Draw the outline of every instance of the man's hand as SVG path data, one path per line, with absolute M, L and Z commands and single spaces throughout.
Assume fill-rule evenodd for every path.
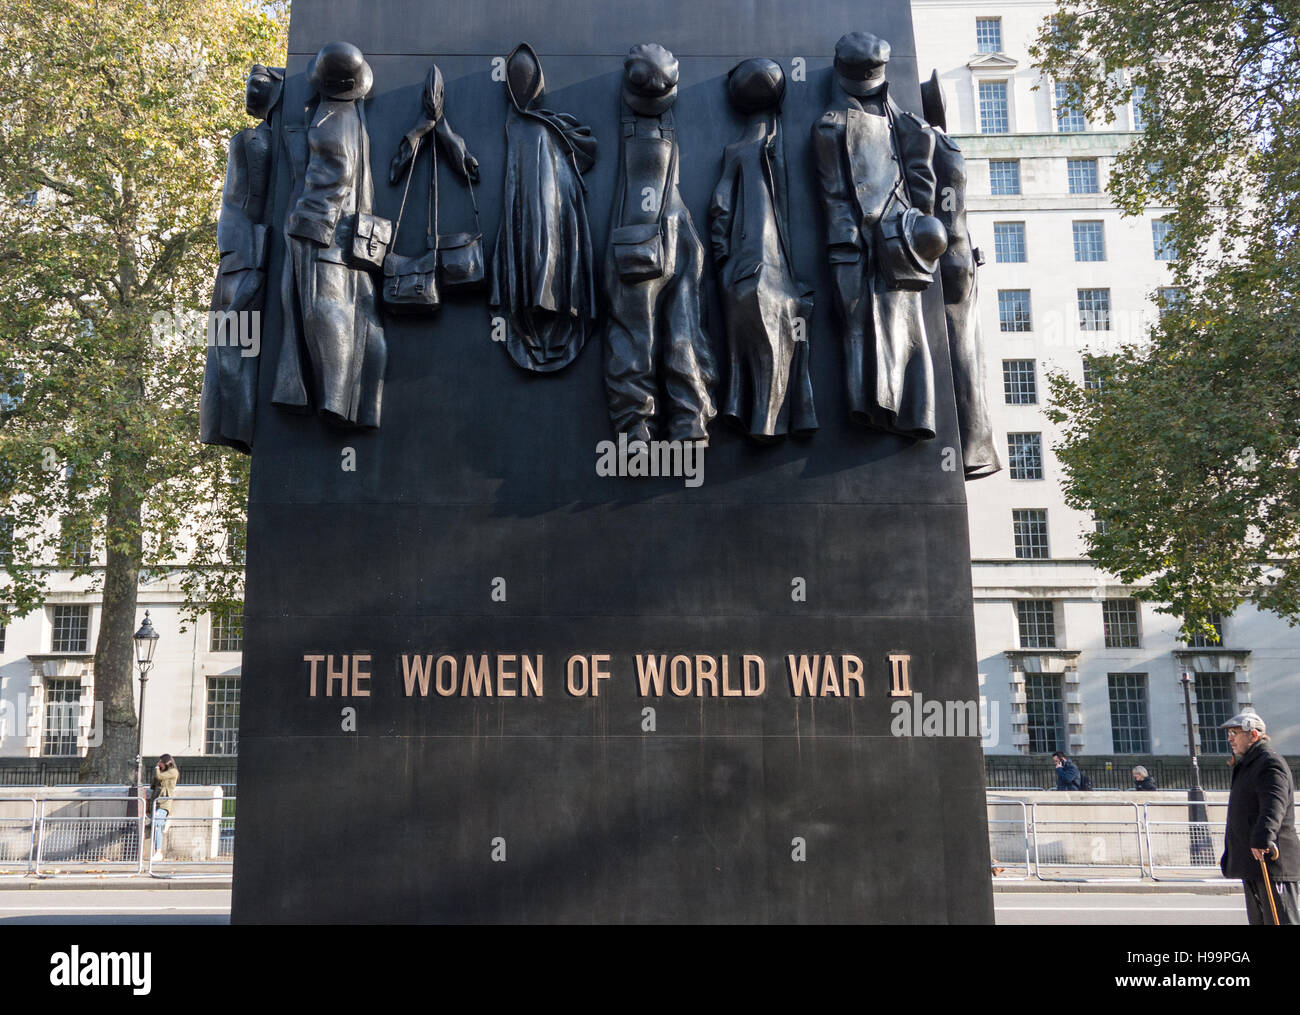
M 1251 848 L 1252 854 L 1257 861 L 1272 860 L 1276 860 L 1279 854 L 1276 845 L 1271 844 L 1267 849 Z

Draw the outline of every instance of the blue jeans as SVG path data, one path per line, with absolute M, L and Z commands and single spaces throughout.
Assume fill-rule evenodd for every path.
M 160 851 L 164 832 L 169 812 L 165 809 L 158 808 L 154 810 L 153 821 L 153 846 L 154 852 Z

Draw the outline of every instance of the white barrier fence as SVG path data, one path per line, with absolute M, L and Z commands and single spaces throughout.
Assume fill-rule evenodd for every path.
M 220 787 L 187 787 L 177 792 L 161 834 L 161 856 L 154 860 L 154 824 L 141 797 L 118 786 L 12 788 L 0 797 L 0 879 L 28 877 L 127 877 L 143 875 L 172 878 L 230 876 L 233 859 L 234 799 L 223 795 Z
M 987 802 L 991 860 L 998 880 L 1086 881 L 1111 882 L 1138 881 L 1147 878 L 1165 881 L 1204 882 L 1224 881 L 1218 863 L 1224 847 L 1227 800 L 1196 802 L 1184 800 L 1147 801 L 1083 799 L 1023 800 L 989 795 Z

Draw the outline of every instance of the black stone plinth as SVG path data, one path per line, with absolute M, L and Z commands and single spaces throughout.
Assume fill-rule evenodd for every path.
M 908 3 L 671 1 L 648 4 L 295 0 L 285 107 L 306 102 L 305 64 L 323 42 L 354 41 L 375 69 L 368 111 L 378 213 L 395 219 L 401 190 L 386 183 L 386 162 L 414 118 L 429 61 L 443 70 L 448 118 L 482 163 L 482 229 L 490 244 L 499 223 L 506 100 L 492 61 L 527 40 L 542 57 L 551 107 L 592 125 L 601 145 L 586 201 L 600 262 L 617 174 L 620 73 L 629 46 L 659 41 L 678 57 L 681 191 L 707 246 L 708 204 L 726 146 L 743 126 L 726 99 L 726 71 L 752 55 L 778 59 L 790 80 L 784 110 L 795 264 L 818 292 L 811 337 L 812 376 L 821 428 L 813 437 L 762 448 L 715 422 L 702 484 L 597 475 L 597 442 L 610 439 L 599 334 L 563 372 L 539 377 L 520 370 L 491 338 L 491 313 L 482 300 L 447 301 L 437 319 L 387 321 L 388 363 L 381 430 L 347 433 L 270 406 L 280 315 L 272 304 L 265 323 L 249 527 L 233 921 L 240 922 L 992 922 L 992 902 L 979 737 L 892 737 L 889 653 L 910 654 L 911 688 L 931 700 L 978 698 L 965 497 L 940 293 L 932 288 L 924 303 L 939 397 L 937 440 L 915 443 L 849 423 L 808 131 L 827 103 L 835 40 L 860 28 L 892 41 L 891 92 L 904 109 L 921 109 Z M 542 697 L 406 697 L 401 654 L 543 655 Z M 768 686 L 763 697 L 640 697 L 635 654 L 728 656 L 735 687 L 742 655 L 763 656 Z M 865 696 L 792 698 L 784 657 L 812 653 L 861 657 Z M 309 654 L 369 655 L 368 697 L 309 696 Z M 576 654 L 610 656 L 597 698 L 566 693 L 565 660 Z M 465 186 L 443 168 L 443 232 L 472 228 Z M 720 362 L 723 331 L 712 269 L 707 270 L 709 328 Z M 289 183 L 280 178 L 273 215 L 281 222 Z M 285 252 L 277 239 L 268 271 L 277 281 Z M 655 708 L 655 732 L 643 732 L 644 708 Z M 806 601 L 791 598 L 796 577 L 806 582 Z M 347 707 L 355 708 L 355 733 L 342 730 Z M 415 230 L 397 245 L 415 253 Z

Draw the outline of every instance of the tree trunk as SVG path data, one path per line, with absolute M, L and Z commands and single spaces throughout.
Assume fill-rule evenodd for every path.
M 100 628 L 94 655 L 95 697 L 104 704 L 103 744 L 90 748 L 81 766 L 80 777 L 87 783 L 133 785 L 136 771 L 137 704 L 132 689 L 136 669 L 133 636 L 136 626 L 138 582 L 142 556 L 141 531 L 143 500 L 130 480 L 133 464 L 128 455 L 113 454 L 110 459 L 109 500 L 107 512 L 107 551 Z

